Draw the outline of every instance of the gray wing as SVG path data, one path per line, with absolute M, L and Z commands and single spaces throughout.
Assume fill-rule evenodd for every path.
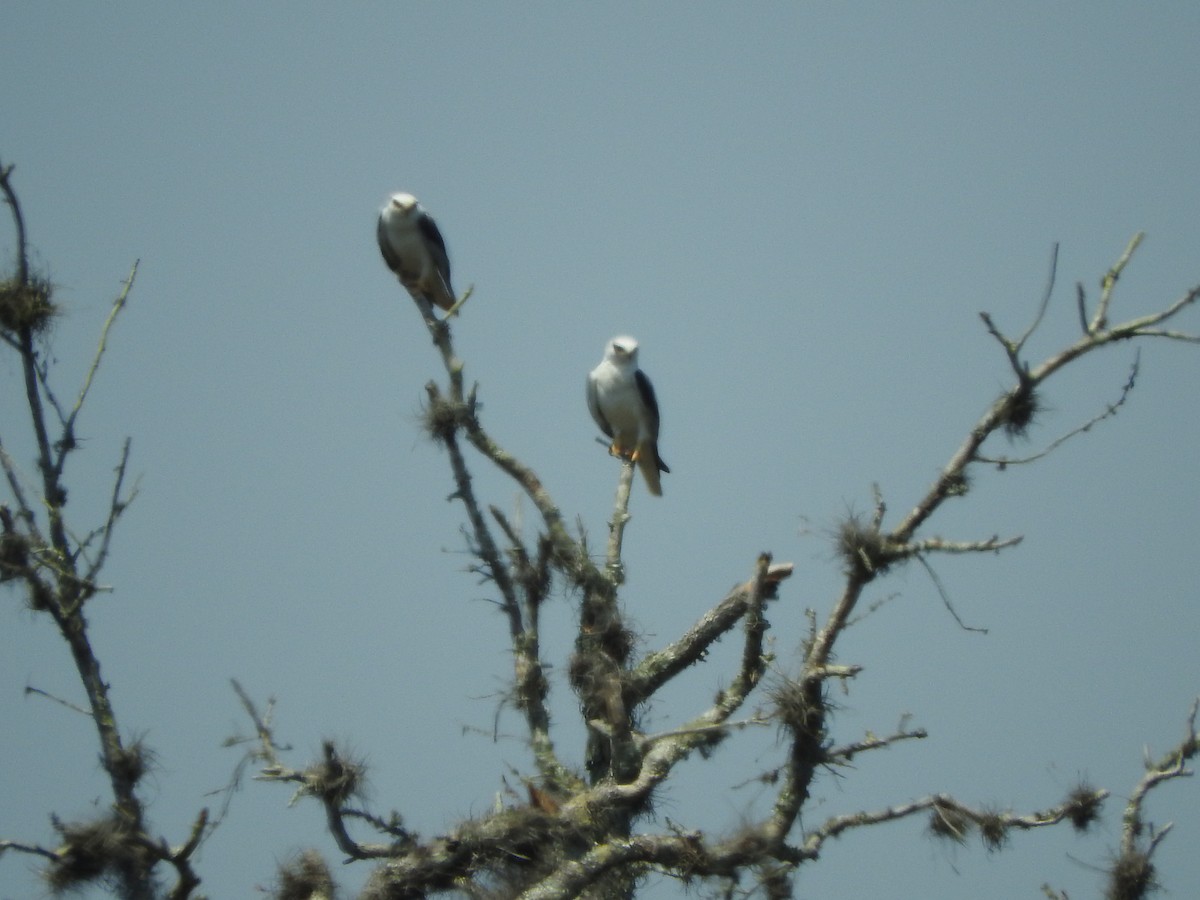
M 444 240 L 434 219 L 426 213 L 421 215 L 416 222 L 425 245 L 452 299 L 456 296 L 451 285 L 450 264 Z
M 390 270 L 399 275 L 401 270 L 401 260 L 395 252 L 390 244 L 384 222 L 384 218 L 382 214 L 378 217 L 377 230 L 377 241 L 382 255 L 386 263 Z
M 610 438 L 614 437 L 612 429 L 600 409 L 595 377 L 589 374 L 586 389 L 588 408 L 594 420 L 603 433 Z

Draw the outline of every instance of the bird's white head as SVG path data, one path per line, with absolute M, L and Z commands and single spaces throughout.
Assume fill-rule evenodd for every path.
M 416 197 L 408 193 L 401 192 L 391 195 L 384 211 L 393 215 L 398 215 L 404 217 L 410 216 L 413 212 L 419 208 L 419 203 Z
M 628 336 L 619 336 L 610 340 L 606 348 L 605 359 L 619 365 L 636 365 L 639 344 L 635 338 Z

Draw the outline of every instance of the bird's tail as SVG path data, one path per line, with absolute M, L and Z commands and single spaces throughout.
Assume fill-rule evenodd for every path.
M 447 312 L 454 307 L 457 301 L 453 289 L 446 278 L 439 273 L 433 286 L 433 290 L 427 293 L 430 301 Z
M 450 310 L 456 302 L 453 293 L 443 279 L 439 277 L 433 290 L 429 290 L 415 277 L 402 274 L 398 276 L 401 283 L 414 299 L 422 298 L 432 305 L 446 311 Z
M 637 462 L 651 496 L 662 496 L 660 473 L 671 471 L 658 455 L 657 446 L 653 441 L 645 441 L 638 446 Z

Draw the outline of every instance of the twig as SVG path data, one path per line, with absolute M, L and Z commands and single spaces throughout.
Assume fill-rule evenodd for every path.
M 445 429 L 439 436 L 447 448 L 457 489 L 453 496 L 461 500 L 467 512 L 480 555 L 488 567 L 490 575 L 500 592 L 509 617 L 511 634 L 515 637 L 521 632 L 520 613 L 515 590 L 509 573 L 501 558 L 499 551 L 485 520 L 473 490 L 469 473 L 453 429 Z M 443 402 L 435 385 L 431 381 L 426 387 L 432 406 Z
M 987 332 L 997 340 L 1005 352 L 1011 367 L 1019 380 L 1027 377 L 1026 367 L 1022 364 L 1018 355 L 1019 344 L 1003 336 L 988 312 L 984 311 L 979 313 L 980 318 L 984 322 Z
M 759 682 L 765 669 L 765 662 L 763 654 L 763 639 L 768 626 L 764 614 L 765 588 L 772 559 L 770 553 L 762 553 L 758 558 L 754 574 L 749 583 L 750 588 L 746 612 L 743 622 L 744 638 L 740 668 L 728 690 L 724 692 L 719 704 L 726 718 L 736 710 Z
M 1022 364 L 1016 356 L 1013 343 L 1002 335 L 988 316 L 982 314 L 988 329 L 1003 347 L 1017 376 L 1017 384 L 995 401 L 971 429 L 968 435 L 943 469 L 935 483 L 889 536 L 897 544 L 907 543 L 915 532 L 948 498 L 959 494 L 969 465 L 979 458 L 979 449 L 986 439 L 1005 424 L 1015 400 L 1039 385 L 1065 366 L 1078 358 L 1115 342 L 1140 337 L 1163 336 L 1157 327 L 1200 299 L 1200 285 L 1192 288 L 1163 310 L 1103 330 L 1099 325 L 1107 313 L 1107 305 L 1103 303 L 1087 332 L 1072 344 L 1032 368 Z M 1140 240 L 1136 236 L 1106 278 L 1109 291 Z M 1182 335 L 1176 339 L 1191 340 L 1190 336 Z
M 56 477 L 61 476 L 67 455 L 76 446 L 74 434 L 75 422 L 82 408 L 106 350 L 110 331 L 117 318 L 126 306 L 140 264 L 139 260 L 134 262 L 130 272 L 123 284 L 122 289 L 112 306 L 102 328 L 97 348 L 74 405 L 63 424 L 62 437 L 58 443 L 59 448 L 55 466 Z
M 115 470 L 116 474 L 110 499 L 108 515 L 104 525 L 100 528 L 101 541 L 98 553 L 86 571 L 85 580 L 90 583 L 94 582 L 107 560 L 116 523 L 120 517 L 137 496 L 138 489 L 136 484 L 127 496 L 121 497 L 131 446 L 131 439 L 127 437 L 123 445 L 119 462 Z M 80 547 L 81 551 L 86 543 Z
M 36 515 L 26 496 L 22 483 L 22 476 L 15 462 L 5 449 L 0 440 L 0 467 L 3 468 L 21 519 L 27 532 L 37 545 L 42 545 L 46 543 L 38 529 Z
M 1096 424 L 1115 415 L 1126 402 L 1135 386 L 1140 364 L 1140 348 L 1138 348 L 1126 382 L 1117 401 L 1109 404 L 1104 411 L 1094 416 L 1083 424 L 1062 435 L 1048 444 L 1043 450 L 1035 454 L 1020 458 L 992 457 L 982 454 L 976 456 L 975 461 L 983 463 L 996 465 L 1002 469 L 1011 465 L 1027 464 L 1044 458 L 1073 437 L 1089 431 Z
M 25 695 L 33 694 L 41 696 L 51 701 L 59 704 L 75 712 L 90 718 L 94 716 L 93 712 L 61 698 L 55 696 L 41 689 L 27 685 L 25 689 Z
M 676 675 L 702 658 L 706 650 L 723 635 L 732 629 L 747 612 L 754 586 L 753 582 L 744 582 L 735 587 L 714 607 L 702 616 L 682 637 L 661 650 L 647 654 L 626 679 L 625 691 L 631 706 L 640 706 Z M 766 584 L 777 584 L 791 575 L 793 567 L 791 563 L 773 564 L 768 568 Z
M 844 745 L 830 748 L 827 752 L 829 759 L 841 763 L 848 763 L 857 755 L 867 751 L 886 748 L 896 743 L 908 740 L 921 740 L 928 737 L 927 731 L 922 728 L 909 730 L 901 729 L 888 736 L 880 737 L 869 733 L 864 739 Z
M 26 232 L 23 217 L 18 199 L 12 186 L 10 176 L 16 166 L 12 164 L 5 166 L 0 162 L 0 188 L 11 211 L 17 236 L 16 257 L 17 282 L 22 285 L 27 285 L 29 278 L 29 271 Z
M 1138 841 L 1148 833 L 1142 810 L 1149 792 L 1162 783 L 1180 777 L 1189 777 L 1194 773 L 1185 766 L 1200 750 L 1200 736 L 1196 729 L 1197 716 L 1200 711 L 1200 697 L 1192 703 L 1187 722 L 1187 732 L 1182 741 L 1156 761 L 1147 763 L 1147 770 L 1133 790 L 1124 809 L 1121 848 L 1123 854 L 1138 851 Z M 1149 828 L 1149 844 L 1145 852 L 1147 858 L 1172 825 L 1168 824 L 1157 829 Z
M 678 729 L 643 736 L 639 739 L 644 747 L 648 747 L 660 741 L 680 737 L 705 736 L 715 734 L 723 734 L 733 730 L 739 730 L 755 726 L 765 727 L 772 724 L 771 720 L 763 715 L 755 714 L 749 718 L 737 721 L 726 721 L 718 723 L 682 727 Z
M 1084 287 L 1081 281 L 1076 283 L 1076 303 L 1082 334 L 1087 335 L 1089 330 L 1086 307 L 1086 296 Z
M 191 866 L 191 858 L 211 830 L 207 829 L 208 821 L 208 809 L 202 809 L 193 825 L 188 840 L 180 848 L 173 850 L 162 843 L 158 856 L 176 868 L 177 880 L 175 885 L 168 895 L 169 900 L 186 900 L 202 881 Z
M 1059 248 L 1059 242 L 1054 242 L 1052 249 L 1049 271 L 1044 291 L 1036 316 L 1026 331 L 1017 341 L 1015 347 L 1015 352 L 1019 353 L 1030 336 L 1034 333 L 1041 323 L 1047 310 L 1055 286 Z
M 967 626 L 959 615 L 951 602 L 942 582 L 936 572 L 922 554 L 917 553 L 915 557 L 928 574 L 945 606 L 962 630 L 983 634 L 987 635 L 988 629 L 984 627 Z
M 497 507 L 491 506 L 490 511 L 512 544 L 524 594 L 524 622 L 519 608 L 504 608 L 509 615 L 517 705 L 524 715 L 529 733 L 529 741 L 540 772 L 553 785 L 564 785 L 574 782 L 574 777 L 558 758 L 550 730 L 550 715 L 547 707 L 548 685 L 545 673 L 546 667 L 540 655 L 539 612 L 546 585 L 541 575 L 530 563 L 528 553 L 516 531 Z
M 1097 333 L 1106 327 L 1108 312 L 1115 286 L 1120 276 L 1131 259 L 1133 254 L 1141 244 L 1145 236 L 1143 232 L 1138 232 L 1133 236 L 1119 259 L 1105 275 L 1101 282 L 1101 297 L 1095 314 L 1088 328 L 1088 333 Z
M 1021 544 L 1023 536 L 1018 535 L 1006 538 L 996 536 L 980 541 L 949 541 L 937 537 L 929 538 L 892 548 L 896 557 L 919 556 L 935 552 L 952 554 L 996 552 Z
M 1138 337 L 1158 337 L 1188 343 L 1200 343 L 1200 335 L 1191 334 L 1172 330 L 1160 329 L 1152 329 L 1146 328 L 1138 332 Z
M 902 819 L 931 810 L 941 825 L 934 831 L 961 840 L 967 828 L 989 828 L 984 840 L 992 841 L 1001 840 L 1004 833 L 1012 829 L 1027 830 L 1053 826 L 1074 818 L 1083 802 L 1097 805 L 1109 795 L 1107 790 L 1092 790 L 1085 796 L 1074 796 L 1051 809 L 1025 814 L 990 811 L 972 808 L 945 794 L 931 795 L 912 802 L 882 809 L 832 817 L 807 835 L 802 845 L 802 852 L 806 858 L 816 858 L 824 842 L 848 830 Z
M 12 850 L 18 852 L 42 857 L 56 863 L 61 859 L 56 852 L 37 845 L 29 844 L 11 840 L 0 840 L 0 857 L 5 851 Z
M 281 746 L 276 743 L 271 722 L 274 703 L 273 699 L 269 700 L 266 714 L 260 714 L 256 705 L 236 678 L 231 678 L 230 683 L 241 704 L 254 725 L 257 739 L 260 745 L 256 755 L 261 759 L 272 764 L 278 764 L 277 751 L 289 749 Z

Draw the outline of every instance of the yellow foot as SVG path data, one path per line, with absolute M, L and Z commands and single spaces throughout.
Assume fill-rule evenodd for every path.
M 610 455 L 622 459 L 636 459 L 636 450 L 632 452 L 632 453 L 619 445 L 614 441 L 610 446 L 609 451 Z

